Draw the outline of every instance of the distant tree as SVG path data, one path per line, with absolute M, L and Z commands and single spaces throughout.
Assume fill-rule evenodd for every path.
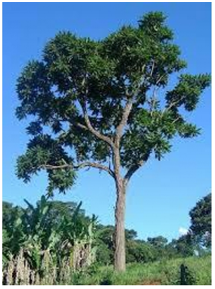
M 54 201 L 49 201 L 46 203 L 50 204 L 50 207 L 47 218 L 48 220 L 49 218 L 53 225 L 61 222 L 62 218 L 70 219 L 72 218 L 74 213 L 77 208 L 78 204 L 74 202 L 70 202 Z M 79 214 L 79 218 L 87 219 L 89 217 L 85 216 L 85 212 L 84 210 L 80 208 L 78 212 Z
M 190 212 L 189 214 L 191 219 L 191 226 L 190 228 L 197 242 L 199 242 L 203 245 L 209 248 L 211 247 L 211 193 L 210 193 L 199 201 L 196 205 Z
M 178 135 L 184 138 L 191 138 L 196 136 L 201 132 L 194 124 L 187 122 L 185 111 L 190 112 L 195 110 L 202 92 L 210 83 L 210 75 L 206 74 L 195 75 L 185 74 L 179 75 L 178 82 L 174 88 L 168 87 L 170 77 L 186 67 L 186 62 L 180 58 L 180 48 L 173 43 L 173 33 L 165 24 L 165 16 L 160 12 L 153 12 L 145 15 L 138 23 L 138 27 L 124 26 L 104 39 L 98 41 L 87 38 L 81 38 L 69 32 L 61 32 L 51 39 L 45 47 L 41 60 L 29 62 L 18 79 L 17 88 L 20 104 L 15 113 L 20 120 L 30 116 L 31 123 L 27 128 L 27 133 L 32 136 L 28 144 L 26 153 L 18 158 L 17 175 L 26 182 L 30 181 L 31 176 L 42 170 L 47 170 L 49 183 L 47 189 L 50 196 L 56 188 L 62 193 L 69 189 L 75 182 L 77 170 L 84 168 L 94 168 L 107 173 L 113 178 L 116 186 L 115 227 L 115 270 L 120 271 L 125 271 L 125 231 L 124 227 L 126 195 L 126 190 L 129 182 L 134 173 L 145 164 L 152 155 L 159 160 L 171 150 L 171 139 Z
M 2 211 L 3 209 L 2 216 L 2 224 L 4 229 L 11 230 L 13 228 L 15 220 L 22 215 L 23 212 L 21 207 L 17 206 L 15 206 L 11 203 L 4 201 L 2 203 Z
M 113 249 L 114 245 L 114 238 L 115 230 L 114 226 L 110 225 L 105 226 L 100 224 L 98 226 L 98 235 L 101 240 L 109 247 L 107 248 Z M 133 240 L 137 237 L 137 233 L 135 230 L 131 229 L 132 230 L 126 229 L 125 230 L 125 235 L 126 241 Z
M 173 239 L 170 244 L 170 247 L 174 248 L 175 252 L 175 256 L 176 255 L 184 257 L 193 256 L 195 252 L 195 247 L 193 241 L 192 234 L 188 233 L 188 234 L 182 236 L 177 239 Z
M 101 265 L 109 265 L 113 263 L 113 257 L 114 259 L 113 252 L 113 248 L 110 249 L 107 244 L 104 243 L 101 239 L 97 239 L 97 244 L 96 242 L 97 247 L 96 254 L 96 258 L 97 262 Z
M 13 217 L 13 213 L 14 209 L 13 204 L 12 204 L 8 202 L 3 201 L 2 204 L 2 211 L 3 209 L 2 216 L 2 220 L 3 228 L 5 228 L 9 226 L 10 226 L 12 215 Z
M 114 243 L 114 226 L 109 225 L 105 226 L 103 225 L 99 225 L 98 228 L 98 237 L 109 249 L 113 251 Z
M 3 244 L 2 249 L 2 254 L 3 268 L 10 258 L 11 254 L 15 255 L 19 252 L 25 241 L 24 230 L 23 225 L 21 219 L 23 216 L 24 212 L 22 208 L 18 206 L 14 206 L 13 204 L 3 201 L 2 208 L 3 208 L 2 217 L 3 222 L 2 223 L 3 226 L 2 237 Z
M 147 243 L 151 245 L 155 250 L 156 254 L 156 259 L 159 260 L 160 260 L 167 257 L 167 252 L 166 248 L 168 241 L 165 237 L 161 236 L 156 236 L 158 237 L 152 237 L 147 238 Z
M 158 248 L 162 248 L 166 246 L 164 245 L 166 245 L 168 241 L 165 237 L 161 236 L 157 236 L 159 237 L 155 237 L 151 238 L 152 237 L 147 238 L 147 242 L 152 245 Z
M 131 240 L 127 242 L 126 243 L 126 262 L 129 263 L 135 262 L 138 263 L 144 263 L 151 262 L 156 260 L 157 254 L 156 248 L 144 241 L 136 240 Z
M 126 240 L 133 240 L 137 238 L 137 232 L 134 230 L 132 229 L 128 230 L 130 229 L 126 229 L 125 232 L 125 236 Z

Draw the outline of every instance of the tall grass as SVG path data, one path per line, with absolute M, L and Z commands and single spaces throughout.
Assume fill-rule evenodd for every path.
M 91 274 L 86 272 L 79 275 L 78 279 L 76 279 L 76 284 L 89 285 L 97 284 L 106 285 L 180 285 L 181 279 L 181 275 L 180 268 L 181 264 L 186 265 L 188 269 L 193 281 L 195 285 L 211 285 L 211 256 L 206 256 L 204 257 L 191 257 L 184 259 L 180 258 L 166 261 L 161 261 L 152 263 L 142 264 L 131 264 L 127 265 L 127 269 L 125 273 L 116 273 L 111 266 L 99 268 L 94 274 Z

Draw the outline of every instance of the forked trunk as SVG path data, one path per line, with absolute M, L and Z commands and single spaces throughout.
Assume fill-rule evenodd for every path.
M 126 197 L 125 186 L 122 180 L 120 180 L 116 182 L 117 190 L 117 197 L 115 211 L 115 248 L 114 263 L 114 267 L 116 271 L 125 271 L 126 267 L 125 250 L 125 207 Z

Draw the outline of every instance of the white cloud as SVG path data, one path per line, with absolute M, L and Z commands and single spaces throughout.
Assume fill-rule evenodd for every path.
M 181 227 L 179 229 L 179 233 L 182 237 L 182 235 L 186 235 L 188 233 L 188 229 Z

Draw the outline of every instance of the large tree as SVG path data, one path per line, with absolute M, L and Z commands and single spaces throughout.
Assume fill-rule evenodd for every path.
M 76 178 L 76 171 L 82 168 L 95 168 L 109 174 L 113 179 L 116 186 L 115 229 L 115 269 L 119 271 L 125 270 L 125 233 L 124 228 L 126 191 L 129 181 L 135 172 L 146 163 L 151 155 L 160 160 L 164 154 L 171 151 L 171 139 L 177 135 L 187 138 L 199 135 L 199 130 L 194 124 L 188 123 L 185 117 L 185 111 L 190 112 L 195 110 L 201 93 L 210 83 L 210 76 L 206 74 L 194 75 L 178 73 L 186 67 L 186 62 L 180 58 L 180 48 L 173 43 L 173 33 L 165 24 L 165 16 L 159 12 L 154 12 L 145 15 L 138 23 L 137 27 L 124 26 L 104 39 L 97 41 L 87 38 L 81 38 L 69 32 L 61 32 L 48 42 L 39 61 L 30 61 L 23 70 L 17 82 L 17 89 L 20 105 L 15 113 L 20 120 L 29 116 L 30 124 L 27 128 L 28 134 L 32 136 L 28 144 L 26 153 L 18 158 L 17 175 L 25 181 L 29 181 L 32 175 L 46 169 L 48 176 L 48 194 L 52 194 L 55 189 L 64 192 L 72 186 Z M 173 89 L 167 88 L 171 75 L 176 73 L 178 81 Z

